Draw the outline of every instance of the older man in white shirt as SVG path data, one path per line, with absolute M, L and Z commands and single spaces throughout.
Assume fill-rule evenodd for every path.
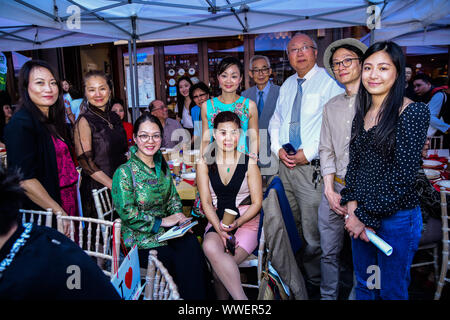
M 305 277 L 308 283 L 315 286 L 320 286 L 320 258 L 321 254 L 320 239 L 318 228 L 318 210 L 322 196 L 322 182 L 320 176 L 319 145 L 323 106 L 331 98 L 345 91 L 329 76 L 325 69 L 318 67 L 316 63 L 317 55 L 317 45 L 307 34 L 298 33 L 290 41 L 287 48 L 290 63 L 296 73 L 288 78 L 281 87 L 275 111 L 269 125 L 272 152 L 279 156 L 280 164 L 279 173 L 296 222 L 298 231 L 302 235 L 305 242 L 302 259 L 306 273 Z M 291 144 L 297 153 L 291 155 L 287 153 L 283 146 L 287 143 Z

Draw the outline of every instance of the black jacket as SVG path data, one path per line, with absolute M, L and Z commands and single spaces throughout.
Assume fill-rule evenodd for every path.
M 7 160 L 8 172 L 19 168 L 22 174 L 24 180 L 35 178 L 40 182 L 51 197 L 60 205 L 61 201 L 58 172 L 55 150 L 51 135 L 46 128 L 25 109 L 21 108 L 13 116 L 6 126 L 4 134 L 7 153 Z M 23 204 L 23 208 L 30 209 L 38 209 L 39 207 L 30 200 Z

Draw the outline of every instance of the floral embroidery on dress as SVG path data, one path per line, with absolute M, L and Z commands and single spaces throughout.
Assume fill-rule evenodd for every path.
M 143 182 L 150 185 L 156 185 L 158 183 L 158 179 L 146 179 L 148 180 L 144 180 Z
M 249 117 L 248 111 L 248 106 L 247 106 L 244 104 L 240 103 L 236 103 L 234 107 L 234 113 L 237 114 L 241 121 L 242 122 Z
M 131 156 L 127 163 L 119 167 L 113 177 L 112 194 L 114 204 L 117 212 L 122 221 L 122 228 L 121 232 L 125 242 L 125 247 L 130 247 L 135 244 L 141 249 L 145 249 L 157 247 L 167 243 L 157 241 L 157 236 L 164 232 L 164 228 L 160 227 L 160 220 L 165 217 L 182 211 L 182 204 L 174 184 L 169 170 L 167 169 L 166 173 L 161 172 L 161 164 L 162 156 L 154 157 L 155 163 L 155 171 L 146 166 L 135 154 L 137 150 L 136 145 L 130 148 Z

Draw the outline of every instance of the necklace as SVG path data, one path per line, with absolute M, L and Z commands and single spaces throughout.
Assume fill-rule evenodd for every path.
M 367 114 L 371 122 L 374 122 L 375 120 L 378 116 L 378 112 L 375 112 L 377 113 L 373 115 L 374 112 L 369 113 L 371 114 L 367 113 Z
M 30 233 L 32 229 L 32 223 L 25 223 L 23 225 L 25 229 L 19 238 L 16 240 L 7 256 L 6 257 L 0 264 L 0 279 L 2 278 L 4 270 L 11 264 L 15 256 L 20 249 L 21 247 L 25 245 L 27 240 L 30 236 Z
M 112 130 L 114 126 L 113 125 L 110 121 L 105 118 L 93 110 L 92 109 L 92 113 L 99 117 L 108 123 L 109 128 Z M 108 117 L 109 119 L 109 116 Z
M 226 166 L 226 172 L 229 173 L 231 169 L 231 166 L 235 166 L 234 165 L 236 161 L 236 156 L 233 156 L 235 161 L 229 165 L 225 162 L 227 161 L 224 161 L 224 166 Z

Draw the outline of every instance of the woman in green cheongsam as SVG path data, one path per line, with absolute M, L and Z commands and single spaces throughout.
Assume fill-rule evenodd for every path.
M 182 237 L 163 242 L 158 242 L 157 237 L 165 232 L 165 229 L 182 223 L 187 219 L 182 212 L 182 206 L 180 198 L 173 183 L 171 174 L 167 164 L 162 156 L 160 149 L 163 133 L 163 129 L 158 119 L 146 112 L 135 121 L 133 135 L 135 146 L 130 148 L 131 155 L 129 160 L 118 168 L 113 177 L 112 190 L 112 195 L 115 208 L 122 221 L 122 237 L 127 248 L 137 245 L 141 267 L 147 267 L 149 250 L 153 249 L 158 252 L 158 256 L 173 278 L 183 299 L 206 299 L 206 261 L 200 246 L 195 236 L 189 232 Z

